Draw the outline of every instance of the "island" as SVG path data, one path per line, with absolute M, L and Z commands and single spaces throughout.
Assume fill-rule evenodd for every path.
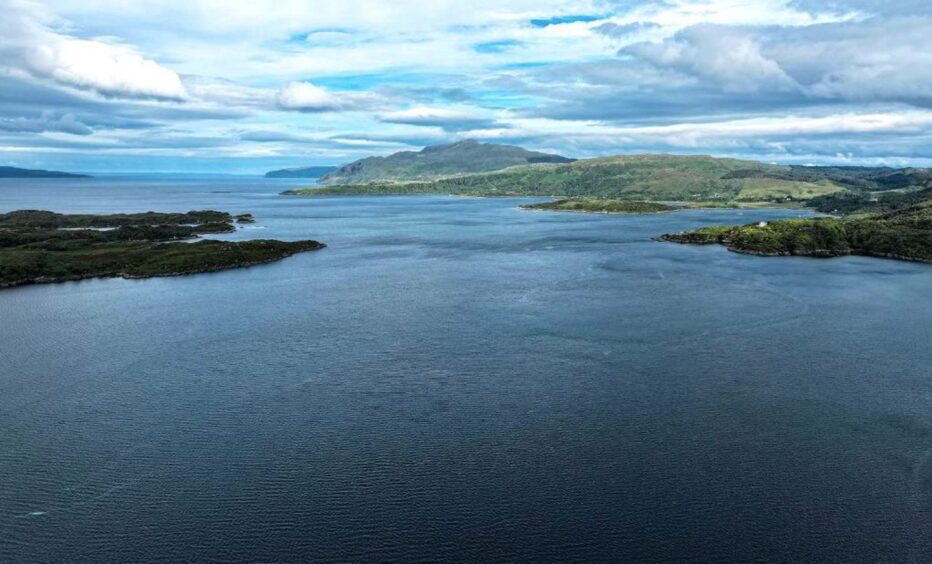
M 29 169 L 7 166 L 0 166 L 0 178 L 90 178 L 89 175 L 78 174 L 56 171 L 33 169 Z
M 720 244 L 735 252 L 767 256 L 790 256 L 833 257 L 849 255 L 860 255 L 932 263 L 932 189 L 912 194 L 911 202 L 900 193 L 889 201 L 879 200 L 869 202 L 872 210 L 887 207 L 885 211 L 864 212 L 861 208 L 854 207 L 854 213 L 844 217 L 823 217 L 800 219 L 791 219 L 737 226 L 709 227 L 681 233 L 661 235 L 658 240 L 689 244 Z
M 523 205 L 519 208 L 529 210 L 562 211 L 614 214 L 651 214 L 675 211 L 682 208 L 662 203 L 655 202 L 586 198 L 578 198 L 574 199 L 560 199 L 554 201 Z
M 210 239 L 198 239 L 200 235 L 229 233 L 235 231 L 235 217 L 228 213 L 209 210 L 180 213 L 155 213 L 97 215 L 75 214 L 69 215 L 37 210 L 21 210 L 0 215 L 0 288 L 101 277 L 141 278 L 185 275 L 245 267 L 277 261 L 295 254 L 325 248 L 324 244 L 311 240 L 287 242 L 275 240 L 226 241 Z M 252 215 L 244 214 L 237 217 L 252 219 Z
M 275 170 L 265 173 L 265 178 L 317 178 L 322 177 L 334 171 L 338 168 L 334 166 L 309 166 L 303 167 Z

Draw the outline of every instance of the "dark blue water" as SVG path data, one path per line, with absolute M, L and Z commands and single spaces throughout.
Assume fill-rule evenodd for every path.
M 0 210 L 39 208 L 70 212 L 223 210 L 254 213 L 259 222 L 234 237 L 317 238 L 330 247 L 257 268 L 171 279 L 87 281 L 0 291 L 0 561 L 583 561 L 930 561 L 932 547 L 932 266 L 871 259 L 766 259 L 649 240 L 659 233 L 718 223 L 742 223 L 798 214 L 786 211 L 692 211 L 636 218 L 516 210 L 523 200 L 434 197 L 285 198 L 275 195 L 295 180 L 111 180 L 0 183 Z

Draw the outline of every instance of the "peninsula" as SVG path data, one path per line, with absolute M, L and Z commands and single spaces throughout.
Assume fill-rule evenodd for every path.
M 201 235 L 228 233 L 237 230 L 233 222 L 250 222 L 253 216 L 247 214 L 236 216 L 216 211 L 193 211 L 185 213 L 153 213 L 98 215 L 68 215 L 36 210 L 21 210 L 0 215 L 0 288 L 37 283 L 46 283 L 100 277 L 140 278 L 184 275 L 244 267 L 276 261 L 297 253 L 321 249 L 324 244 L 311 240 L 288 242 L 273 240 L 225 241 L 208 239 L 192 241 Z
M 65 172 L 22 168 L 8 166 L 0 166 L 0 178 L 89 178 L 91 177 L 87 175 L 69 173 Z
M 848 255 L 861 255 L 932 263 L 932 188 L 908 196 L 901 193 L 891 197 L 867 201 L 870 211 L 864 214 L 864 208 L 854 207 L 850 216 L 784 220 L 739 226 L 709 227 L 687 232 L 661 235 L 658 240 L 691 244 L 720 244 L 735 252 L 769 256 L 795 256 L 832 257 Z

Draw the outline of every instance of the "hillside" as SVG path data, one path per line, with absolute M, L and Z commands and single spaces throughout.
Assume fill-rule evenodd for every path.
M 0 178 L 89 178 L 88 175 L 77 174 L 55 171 L 16 168 L 18 167 L 0 166 Z
M 383 157 L 368 157 L 345 165 L 320 179 L 321 184 L 351 184 L 390 180 L 421 180 L 499 170 L 519 165 L 538 163 L 567 163 L 573 160 L 561 156 L 531 151 L 515 146 L 481 143 L 471 139 L 455 143 L 428 147 L 418 152 L 406 151 Z
M 499 171 L 426 180 L 402 181 L 381 181 L 288 191 L 290 195 L 364 194 L 416 194 L 421 193 L 482 196 L 548 196 L 566 198 L 597 198 L 631 200 L 694 202 L 712 205 L 730 204 L 803 203 L 829 213 L 836 211 L 843 213 L 856 209 L 879 211 L 891 208 L 868 205 L 876 201 L 910 203 L 914 192 L 932 186 L 932 170 L 916 168 L 791 166 L 768 164 L 753 161 L 700 156 L 660 155 L 633 155 L 595 158 L 560 164 L 538 164 L 518 166 Z
M 267 178 L 320 178 L 338 169 L 334 166 L 311 166 L 305 167 L 283 169 L 270 171 L 263 175 Z
M 495 172 L 437 179 L 432 181 L 390 182 L 332 186 L 317 190 L 311 189 L 293 191 L 289 194 L 396 194 L 429 193 L 492 196 L 535 196 L 580 197 L 664 201 L 748 201 L 797 199 L 802 200 L 843 190 L 841 186 L 826 178 L 813 181 L 779 178 L 777 174 L 788 172 L 790 168 L 750 161 L 700 156 L 639 155 L 587 159 L 564 164 L 539 164 L 519 166 Z

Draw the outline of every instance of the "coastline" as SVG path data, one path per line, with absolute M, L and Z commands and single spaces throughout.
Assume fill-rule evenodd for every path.
M 212 273 L 244 268 L 248 268 L 281 261 L 301 253 L 317 251 L 326 248 L 326 244 L 314 241 L 297 241 L 294 243 L 315 243 L 316 246 L 288 251 L 279 256 L 249 261 L 228 265 L 216 265 L 192 271 L 179 271 L 154 274 L 134 274 L 126 272 L 98 273 L 93 273 L 60 277 L 50 277 L 42 276 L 10 282 L 0 282 L 0 290 L 32 285 L 53 284 L 94 279 L 120 278 L 126 280 L 139 280 L 155 278 L 189 276 L 194 275 Z

